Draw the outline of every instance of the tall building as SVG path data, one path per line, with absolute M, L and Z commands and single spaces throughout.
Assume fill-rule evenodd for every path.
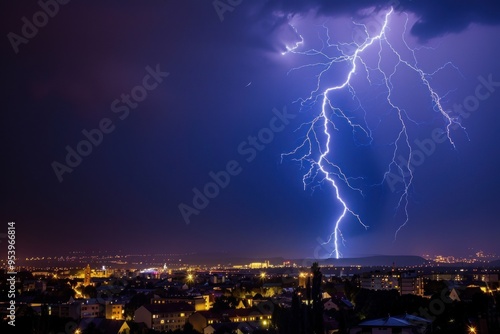
M 413 271 L 402 273 L 400 280 L 400 295 L 411 294 L 420 296 L 424 296 L 424 285 L 423 278 L 419 276 Z
M 266 262 L 253 262 L 248 265 L 249 268 L 252 269 L 265 269 L 270 267 L 270 265 L 269 261 L 264 261 Z
M 106 319 L 117 320 L 125 320 L 125 315 L 124 317 L 125 309 L 125 305 L 120 303 L 115 303 L 107 301 L 105 305 L 105 315 Z
M 140 307 L 134 312 L 134 321 L 139 323 L 144 322 L 147 328 L 159 331 L 173 331 L 182 329 L 187 321 L 187 320 L 195 311 L 194 306 L 193 306 L 183 302 L 181 303 L 151 304 L 147 304 Z
M 179 303 L 186 303 L 193 306 L 196 311 L 203 311 L 208 310 L 206 299 L 202 296 L 189 296 L 171 297 L 163 298 L 156 296 L 150 300 L 150 304 L 156 304 Z
M 361 288 L 365 289 L 374 290 L 389 290 L 394 289 L 399 290 L 399 274 L 395 272 L 386 273 L 376 272 L 372 272 L 364 274 L 360 277 L 360 282 Z
M 84 280 L 83 285 L 86 286 L 91 285 L 91 269 L 89 264 L 88 264 L 84 271 Z
M 81 318 L 95 318 L 104 317 L 105 315 L 105 306 L 102 304 L 96 299 L 88 299 L 86 300 L 81 305 Z
M 393 271 L 388 273 L 374 272 L 363 274 L 360 279 L 360 287 L 365 289 L 374 290 L 387 290 L 396 289 L 401 295 L 412 294 L 422 296 L 424 295 L 424 284 L 423 277 L 418 275 L 413 269 L 408 271 L 401 272 Z

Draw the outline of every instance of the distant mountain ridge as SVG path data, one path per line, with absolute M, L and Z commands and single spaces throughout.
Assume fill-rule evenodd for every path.
M 500 260 L 493 260 L 495 261 L 490 261 L 489 264 L 490 266 L 499 267 L 500 267 Z
M 263 263 L 268 261 L 272 265 L 280 265 L 286 262 L 294 263 L 299 266 L 310 267 L 313 262 L 317 262 L 321 265 L 348 266 L 393 266 L 414 266 L 429 263 L 429 261 L 419 256 L 407 255 L 381 255 L 353 258 L 346 258 L 336 259 L 332 258 L 324 259 L 299 258 L 295 259 L 287 259 L 283 257 L 271 257 L 233 256 L 227 253 L 195 253 L 182 256 L 182 263 L 210 265 L 248 265 L 256 262 Z
M 287 261 L 294 263 L 299 266 L 310 267 L 313 262 L 317 262 L 321 265 L 348 266 L 392 266 L 393 264 L 400 267 L 405 266 L 414 266 L 426 264 L 431 262 L 419 256 L 409 255 L 381 255 L 353 258 L 346 258 L 336 259 L 332 258 L 324 259 L 312 259 L 308 258 L 302 259 L 288 259 L 281 257 L 270 257 L 266 258 L 258 257 L 253 257 L 231 256 L 229 254 L 214 253 L 210 254 L 195 254 L 183 257 L 183 262 L 190 262 L 208 264 L 220 264 L 225 265 L 229 264 L 236 265 L 247 265 L 254 262 L 264 262 L 269 261 L 270 264 L 279 265 Z
M 374 256 L 355 258 L 351 258 L 329 259 L 317 261 L 322 265 L 349 266 L 394 266 L 398 267 L 405 266 L 414 266 L 421 265 L 429 263 L 429 261 L 419 256 L 409 255 L 377 255 L 379 256 Z

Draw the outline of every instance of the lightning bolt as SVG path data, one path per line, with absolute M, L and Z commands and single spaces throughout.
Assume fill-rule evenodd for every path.
M 342 257 L 338 243 L 346 244 L 341 229 L 342 222 L 350 217 L 367 229 L 359 214 L 352 209 L 344 198 L 339 184 L 343 184 L 349 189 L 363 195 L 362 190 L 352 184 L 352 180 L 363 179 L 349 177 L 336 162 L 332 149 L 332 130 L 338 130 L 333 119 L 335 117 L 349 125 L 354 136 L 357 131 L 363 134 L 370 145 L 373 139 L 371 131 L 366 120 L 366 112 L 357 96 L 352 82 L 355 75 L 365 73 L 367 81 L 372 84 L 370 73 L 376 72 L 381 74 L 382 81 L 389 110 L 396 113 L 400 127 L 391 145 L 393 146 L 392 157 L 379 185 L 382 185 L 393 171 L 402 176 L 402 185 L 396 208 L 396 215 L 401 209 L 405 217 L 394 235 L 395 240 L 400 231 L 409 221 L 409 195 L 414 176 L 410 163 L 412 159 L 412 147 L 407 127 L 408 122 L 416 123 L 407 113 L 405 109 L 395 104 L 393 96 L 393 78 L 402 65 L 416 74 L 427 91 L 432 102 L 433 110 L 441 115 L 445 123 L 445 133 L 450 144 L 455 147 L 451 134 L 452 125 L 456 124 L 464 130 L 457 117 L 451 117 L 450 112 L 445 110 L 442 104 L 443 97 L 438 94 L 429 82 L 432 76 L 449 65 L 458 70 L 450 61 L 432 73 L 427 73 L 419 67 L 415 51 L 408 44 L 405 38 L 408 22 L 407 14 L 402 35 L 403 44 L 411 56 L 406 60 L 388 39 L 389 21 L 394 11 L 392 7 L 385 14 L 382 26 L 378 34 L 371 37 L 365 24 L 352 23 L 362 28 L 366 37 L 362 43 L 330 43 L 328 28 L 324 25 L 328 38 L 320 50 L 312 49 L 300 51 L 305 39 L 298 33 L 296 28 L 292 27 L 301 39 L 294 46 L 287 47 L 283 55 L 291 53 L 309 56 L 321 57 L 324 61 L 308 64 L 293 68 L 288 73 L 306 68 L 323 68 L 317 76 L 316 87 L 312 90 L 307 98 L 298 99 L 302 108 L 312 108 L 318 104 L 322 105 L 319 113 L 312 121 L 302 124 L 299 129 L 306 128 L 306 133 L 303 142 L 290 152 L 282 154 L 282 159 L 287 157 L 309 167 L 302 180 L 305 189 L 309 187 L 315 188 L 324 183 L 331 185 L 335 195 L 335 200 L 341 207 L 341 214 L 334 220 L 333 231 L 324 245 L 333 245 L 330 256 Z M 349 92 L 358 105 L 356 109 L 364 112 L 364 121 L 360 124 L 344 110 L 335 104 L 333 96 L 335 92 L 345 90 Z M 334 86 L 323 88 L 326 75 L 333 66 L 339 64 L 346 64 L 349 70 L 341 83 Z M 370 68 L 364 58 L 368 49 L 378 50 L 378 59 L 376 68 Z M 388 52 L 396 58 L 395 64 L 388 70 L 382 68 L 383 51 Z M 406 156 L 407 164 L 397 164 L 396 157 L 402 155 Z M 326 50 L 333 47 L 336 56 L 329 56 Z M 352 49 L 349 53 L 346 49 Z

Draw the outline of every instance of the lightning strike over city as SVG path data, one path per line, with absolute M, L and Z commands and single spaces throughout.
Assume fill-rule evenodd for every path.
M 410 48 L 404 36 L 407 32 L 408 16 L 406 16 L 400 37 L 406 53 L 411 56 L 406 60 L 389 39 L 388 33 L 391 29 L 391 19 L 395 10 L 391 8 L 384 14 L 380 29 L 377 34 L 371 34 L 365 24 L 353 22 L 353 26 L 361 28 L 365 37 L 361 43 L 329 43 L 332 37 L 327 27 L 323 26 L 326 31 L 327 39 L 322 49 L 309 49 L 303 52 L 301 48 L 305 42 L 303 36 L 299 35 L 300 40 L 291 47 L 287 47 L 284 56 L 291 53 L 306 56 L 320 56 L 324 60 L 293 68 L 289 71 L 299 71 L 305 68 L 323 68 L 317 75 L 316 87 L 311 91 L 309 96 L 298 100 L 303 110 L 312 111 L 319 108 L 319 114 L 311 121 L 300 126 L 307 130 L 303 140 L 293 151 L 282 154 L 282 160 L 287 157 L 308 168 L 303 178 L 304 189 L 311 186 L 315 188 L 324 182 L 333 188 L 336 203 L 340 205 L 340 212 L 333 223 L 333 230 L 323 245 L 332 245 L 330 255 L 338 259 L 342 256 L 340 243 L 345 246 L 346 240 L 342 233 L 342 225 L 350 218 L 365 228 L 369 227 L 355 210 L 349 204 L 348 195 L 340 187 L 339 183 L 345 185 L 348 190 L 364 196 L 361 187 L 351 184 L 351 180 L 364 180 L 362 176 L 352 176 L 339 165 L 333 149 L 332 131 L 339 131 L 335 122 L 344 122 L 352 129 L 353 138 L 357 136 L 356 132 L 362 133 L 368 146 L 373 142 L 372 131 L 364 116 L 371 110 L 362 106 L 362 101 L 358 98 L 353 78 L 362 74 L 370 85 L 374 85 L 372 77 L 374 72 L 380 73 L 381 78 L 378 84 L 385 86 L 386 113 L 396 113 L 399 129 L 392 141 L 392 156 L 378 186 L 383 185 L 391 175 L 398 175 L 402 180 L 395 211 L 401 210 L 403 214 L 402 221 L 394 234 L 394 241 L 402 228 L 406 226 L 410 219 L 408 208 L 410 201 L 410 193 L 414 176 L 410 162 L 413 157 L 413 150 L 407 124 L 411 122 L 418 125 L 407 112 L 405 108 L 394 102 L 393 86 L 405 84 L 395 82 L 394 77 L 401 67 L 405 67 L 415 73 L 427 91 L 433 110 L 443 117 L 446 140 L 455 148 L 451 133 L 452 127 L 458 127 L 465 131 L 458 117 L 452 117 L 442 104 L 443 97 L 431 86 L 430 79 L 440 71 L 449 66 L 459 72 L 455 65 L 448 62 L 431 73 L 427 73 L 419 67 L 415 49 Z M 335 93 L 346 89 L 353 99 L 359 102 L 358 111 L 363 111 L 362 122 L 356 121 L 353 111 L 337 105 Z M 349 69 L 338 83 L 329 87 L 328 83 L 336 79 L 331 77 L 331 69 L 339 64 L 345 64 Z M 367 59 L 374 54 L 364 56 L 371 49 L 376 49 L 376 66 L 370 67 Z M 390 66 L 382 66 L 383 60 L 390 55 L 395 59 Z M 406 163 L 398 162 L 396 158 L 401 155 L 406 156 Z M 293 30 L 298 33 L 297 29 L 292 26 Z
M 30 333 L 172 333 L 184 334 L 244 331 L 273 334 L 366 333 L 394 323 L 393 332 L 500 333 L 500 226 L 499 221 L 500 144 L 500 2 L 460 0 L 276 0 L 90 1 L 39 0 L 35 1 L 2 1 L 2 98 L 2 198 L 0 202 L 0 274 L 1 306 L 0 333 Z

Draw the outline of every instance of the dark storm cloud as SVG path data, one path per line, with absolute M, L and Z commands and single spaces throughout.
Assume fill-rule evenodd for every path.
M 419 18 L 410 31 L 417 36 L 422 40 L 425 40 L 443 35 L 447 33 L 454 33 L 462 31 L 472 24 L 500 24 L 500 4 L 495 1 L 445 0 L 441 1 L 429 0 L 360 0 L 356 1 L 324 0 L 313 0 L 309 1 L 295 0 L 270 1 L 266 6 L 266 10 L 274 10 L 292 14 L 302 13 L 312 10 L 321 15 L 345 15 L 360 16 L 360 10 L 367 8 L 383 9 L 392 6 L 398 11 L 404 11 L 413 13 Z

